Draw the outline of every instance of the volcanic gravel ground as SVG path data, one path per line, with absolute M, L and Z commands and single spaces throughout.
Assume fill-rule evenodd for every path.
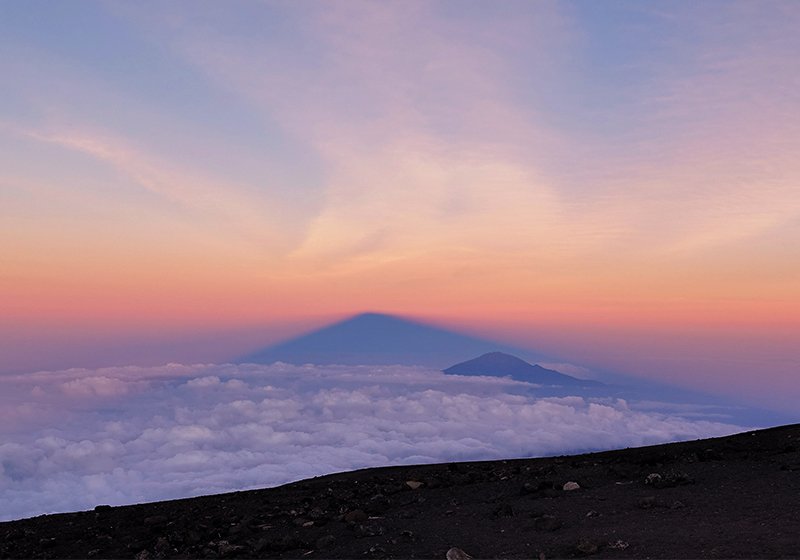
M 800 557 L 800 424 L 727 437 L 567 457 L 380 468 L 330 475 L 275 488 L 124 507 L 98 506 L 94 511 L 43 516 L 0 524 L 0 557 L 71 558 L 396 558 L 444 558 L 453 546 L 474 557 L 559 558 L 737 558 Z

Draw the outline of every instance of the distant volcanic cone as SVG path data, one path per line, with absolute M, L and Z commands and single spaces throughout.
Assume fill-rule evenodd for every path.
M 600 382 L 579 379 L 554 370 L 531 364 L 515 356 L 497 351 L 493 351 L 482 355 L 476 358 L 456 364 L 442 371 L 448 374 L 508 377 L 517 380 L 543 385 L 568 386 L 601 386 Z

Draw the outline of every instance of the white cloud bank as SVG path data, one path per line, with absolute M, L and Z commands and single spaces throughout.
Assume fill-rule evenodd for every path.
M 311 476 L 369 466 L 548 455 L 722 435 L 743 430 L 734 425 L 634 410 L 621 400 L 592 400 L 579 397 L 536 398 L 536 387 L 508 379 L 450 376 L 428 369 L 395 366 L 385 367 L 258 365 L 170 365 L 149 368 L 131 367 L 45 372 L 0 378 L 0 519 L 5 520 L 51 512 L 87 509 L 99 504 L 125 504 L 276 485 Z

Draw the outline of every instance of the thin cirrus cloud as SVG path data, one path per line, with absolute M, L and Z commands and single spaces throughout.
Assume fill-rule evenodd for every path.
M 383 253 L 386 258 L 416 256 L 436 237 L 438 245 L 457 249 L 463 246 L 517 246 L 538 236 L 552 237 L 547 228 L 557 227 L 558 197 L 530 164 L 531 152 L 520 147 L 545 143 L 542 133 L 526 125 L 526 115 L 509 105 L 504 77 L 512 71 L 497 53 L 476 43 L 473 22 L 462 28 L 450 25 L 422 3 L 406 7 L 373 4 L 348 7 L 344 3 L 332 9 L 311 9 L 292 30 L 307 39 L 311 47 L 296 50 L 294 46 L 205 34 L 203 25 L 193 26 L 181 19 L 166 18 L 175 48 L 217 83 L 232 90 L 267 119 L 277 119 L 289 135 L 303 138 L 310 150 L 319 155 L 328 170 L 323 207 L 313 222 L 305 242 L 292 257 L 304 262 L 346 263 L 367 254 Z M 491 233 L 501 215 L 510 236 L 501 239 Z M 417 25 L 420 18 L 430 21 L 424 28 Z
M 0 519 L 10 519 L 50 512 L 91 508 L 100 503 L 125 504 L 276 485 L 312 476 L 370 466 L 534 456 L 648 444 L 734 433 L 744 428 L 703 416 L 703 409 L 675 407 L 673 415 L 663 413 L 669 403 L 643 403 L 641 411 L 621 400 L 588 400 L 580 397 L 536 398 L 536 386 L 501 378 L 449 376 L 439 372 L 414 367 L 334 366 L 292 366 L 280 363 L 272 365 L 178 365 L 67 370 L 2 377 L 2 442 L 0 446 Z
M 204 175 L 190 168 L 182 167 L 136 148 L 121 138 L 88 129 L 67 129 L 51 132 L 25 131 L 26 135 L 38 141 L 56 144 L 64 148 L 85 154 L 115 168 L 142 188 L 166 199 L 170 202 L 195 212 L 198 216 L 211 218 L 210 229 L 214 229 L 217 222 L 236 224 L 231 229 L 238 234 L 242 243 L 256 243 L 261 249 L 275 252 L 286 246 L 286 235 L 292 228 L 284 227 L 278 210 L 279 204 L 263 193 L 248 193 L 248 187 L 234 184 L 223 178 Z
M 322 264 L 357 271 L 364 256 L 372 266 L 403 258 L 424 265 L 432 237 L 439 248 L 459 251 L 468 246 L 489 263 L 498 251 L 523 256 L 557 253 L 568 268 L 600 250 L 635 255 L 620 268 L 641 268 L 642 251 L 670 253 L 701 250 L 763 233 L 797 216 L 797 200 L 789 187 L 797 173 L 781 163 L 779 175 L 754 182 L 752 166 L 740 162 L 742 147 L 728 125 L 731 116 L 748 114 L 748 91 L 768 78 L 761 62 L 786 51 L 786 33 L 772 31 L 768 43 L 741 31 L 742 7 L 731 8 L 693 49 L 695 61 L 673 44 L 673 59 L 655 56 L 652 62 L 661 66 L 650 84 L 638 85 L 639 99 L 629 107 L 628 129 L 609 132 L 601 124 L 584 126 L 582 132 L 554 126 L 538 90 L 567 88 L 576 82 L 560 51 L 579 51 L 589 30 L 580 19 L 586 14 L 554 4 L 456 16 L 442 4 L 413 3 L 407 6 L 341 4 L 327 8 L 269 5 L 250 14 L 257 20 L 281 22 L 275 33 L 257 34 L 231 14 L 203 4 L 191 18 L 171 7 L 158 10 L 118 7 L 111 9 L 137 24 L 151 40 L 165 43 L 218 87 L 230 90 L 257 119 L 279 124 L 273 133 L 304 142 L 308 158 L 324 163 L 325 189 L 313 197 L 323 205 L 307 213 L 310 224 L 282 269 L 304 271 Z M 110 162 L 149 188 L 190 204 L 218 208 L 211 220 L 235 230 L 243 224 L 260 224 L 262 245 L 282 235 L 268 226 L 284 215 L 283 199 L 300 184 L 266 186 L 273 194 L 256 205 L 256 190 L 206 176 L 203 169 L 174 173 L 175 164 L 155 165 L 140 153 L 133 159 L 123 130 L 111 132 L 103 143 L 94 135 L 41 135 Z M 789 90 L 783 86 L 764 96 L 768 122 L 788 101 Z M 763 137 L 764 113 L 747 119 L 747 138 Z M 705 17 L 701 8 L 671 14 L 691 32 L 691 14 Z M 660 47 L 683 36 L 668 27 L 651 42 Z M 772 135 L 791 138 L 793 125 L 784 122 Z M 765 157 L 780 159 L 785 152 L 779 139 Z M 767 68 L 784 67 L 785 54 Z M 732 96 L 714 95 L 714 91 L 733 91 Z M 592 117 L 577 105 L 574 113 Z M 681 215 L 679 224 L 664 215 Z M 619 23 L 620 33 L 633 33 Z
M 588 15 L 556 4 L 484 14 L 490 20 L 453 16 L 442 3 L 405 6 L 340 4 L 330 9 L 280 9 L 283 24 L 304 40 L 305 48 L 260 37 L 208 33 L 209 21 L 191 22 L 182 17 L 151 17 L 147 23 L 171 31 L 169 42 L 185 59 L 267 118 L 278 121 L 288 134 L 302 138 L 328 169 L 323 206 L 312 224 L 291 266 L 310 261 L 353 271 L 402 259 L 428 266 L 430 245 L 456 252 L 468 246 L 489 264 L 501 253 L 547 259 L 554 251 L 561 260 L 550 267 L 556 275 L 565 267 L 594 273 L 595 255 L 611 253 L 620 275 L 645 274 L 653 261 L 671 260 L 683 271 L 696 254 L 711 260 L 708 266 L 724 267 L 709 252 L 772 233 L 797 218 L 796 170 L 789 148 L 798 123 L 780 117 L 791 104 L 792 89 L 785 87 L 796 75 L 789 21 L 782 21 L 765 36 L 742 25 L 751 10 L 735 4 L 708 27 L 706 8 L 654 10 L 660 33 L 645 38 L 632 22 L 612 23 L 621 36 L 645 41 L 651 60 L 630 59 L 632 95 L 621 91 L 626 106 L 608 104 L 602 113 L 592 112 L 591 87 L 608 91 L 610 77 L 600 75 L 595 85 L 574 77 L 586 62 L 579 55 L 574 69 L 564 63 L 562 51 L 579 51 L 593 31 L 580 18 Z M 540 92 L 553 88 L 578 104 L 558 109 L 588 119 L 580 125 L 555 126 Z M 755 19 L 762 30 L 782 12 L 776 4 Z M 763 90 L 778 68 L 780 87 Z M 692 290 L 674 277 L 672 290 Z M 616 116 L 622 125 L 611 129 L 604 123 Z M 587 96 L 565 89 L 587 87 Z M 615 55 L 605 43 L 599 52 Z M 517 56 L 528 55 L 523 66 Z M 738 289 L 753 290 L 746 282 Z

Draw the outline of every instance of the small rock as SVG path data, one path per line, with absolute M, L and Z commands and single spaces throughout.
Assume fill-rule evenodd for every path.
M 576 546 L 576 550 L 581 553 L 585 555 L 589 555 L 594 554 L 599 551 L 600 545 L 595 539 L 584 538 L 580 539 Z
M 407 540 L 413 540 L 414 534 L 412 531 L 408 530 L 405 530 L 401 531 L 400 536 Z
M 169 553 L 171 548 L 169 540 L 166 537 L 162 536 L 158 538 L 156 543 L 154 547 L 154 550 L 159 557 L 164 557 Z
M 313 520 L 318 520 L 323 519 L 326 517 L 325 513 L 325 509 L 321 507 L 313 507 L 308 513 L 307 517 Z
M 698 459 L 702 462 L 715 461 L 723 459 L 723 454 L 718 450 L 712 448 L 708 448 L 698 452 Z
M 534 527 L 536 530 L 550 532 L 558 530 L 562 525 L 561 521 L 554 516 L 550 515 L 543 515 L 534 519 Z
M 514 517 L 514 512 L 512 506 L 506 503 L 498 506 L 492 513 L 492 518 L 510 517 Z
M 253 545 L 252 550 L 257 554 L 261 553 L 261 552 L 269 547 L 270 543 L 268 539 L 262 537 Z
M 572 491 L 579 490 L 581 487 L 578 483 L 573 481 L 568 481 L 570 482 L 566 482 L 563 486 L 563 490 L 566 491 Z
M 599 517 L 600 515 L 597 511 L 593 510 L 589 510 L 591 511 L 587 512 L 586 517 Z
M 364 511 L 360 509 L 356 509 L 348 512 L 344 516 L 344 520 L 349 523 L 357 523 L 365 521 L 369 518 Z
M 110 505 L 104 504 L 102 505 L 97 505 L 94 509 L 95 512 L 104 512 L 108 511 L 112 509 Z
M 445 486 L 445 485 L 442 480 L 441 480 L 437 478 L 432 478 L 428 480 L 427 479 L 425 485 L 429 488 L 437 488 Z
M 663 479 L 662 475 L 659 473 L 650 473 L 645 480 L 645 484 L 655 486 L 659 485 Z
M 152 557 L 150 553 L 147 549 L 144 549 L 135 555 L 135 560 L 150 560 Z
M 167 516 L 159 515 L 154 515 L 156 516 L 151 516 L 144 519 L 144 524 L 148 526 L 152 526 L 165 524 L 168 520 Z
M 384 530 L 382 526 L 376 525 L 368 525 L 360 524 L 356 526 L 356 536 L 360 538 L 379 536 L 384 534 Z
M 624 550 L 628 548 L 630 544 L 626 542 L 621 540 L 616 540 L 618 541 L 608 543 L 608 547 L 612 549 L 620 550 Z
M 315 544 L 316 548 L 322 550 L 330 548 L 336 543 L 336 539 L 332 534 L 328 534 L 321 537 L 317 540 Z
M 647 476 L 645 480 L 645 484 L 658 488 L 666 488 L 695 483 L 694 480 L 687 473 L 678 471 L 671 470 L 663 474 L 659 473 L 652 473 Z
M 225 557 L 234 555 L 244 550 L 246 547 L 238 545 L 233 545 L 228 542 L 223 540 L 217 543 L 217 549 L 220 556 Z
M 416 490 L 423 486 L 423 482 L 418 481 L 414 480 L 408 480 L 407 482 L 406 480 L 406 485 L 413 490 Z
M 678 500 L 675 500 L 670 506 L 671 509 L 681 509 L 686 507 L 684 503 Z
M 20 539 L 24 537 L 25 533 L 21 530 L 17 528 L 14 528 L 6 533 L 5 538 L 6 541 L 12 541 Z
M 643 497 L 638 500 L 637 506 L 642 509 L 650 509 L 656 505 L 656 500 L 655 496 L 646 496 L 648 497 Z
M 365 508 L 368 512 L 376 514 L 381 514 L 387 511 L 392 505 L 392 501 L 384 496 L 385 495 L 379 493 L 372 496 L 369 501 Z
M 51 548 L 55 546 L 56 544 L 56 539 L 54 538 L 41 538 L 39 541 L 39 547 L 44 548 Z
M 446 560 L 470 560 L 473 558 L 464 551 L 458 548 L 452 547 L 447 551 L 446 556 Z

